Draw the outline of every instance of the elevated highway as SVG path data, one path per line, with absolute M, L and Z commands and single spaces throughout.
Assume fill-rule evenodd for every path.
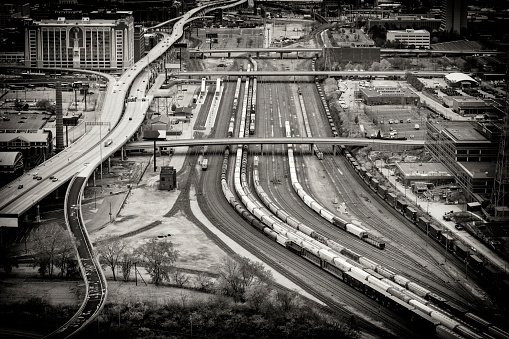
M 145 70 L 149 65 L 160 57 L 177 41 L 182 37 L 184 27 L 187 21 L 205 9 L 217 5 L 217 2 L 187 12 L 174 26 L 173 33 L 165 36 L 146 56 L 124 72 L 118 80 L 108 76 L 109 83 L 106 93 L 105 100 L 100 117 L 100 121 L 87 127 L 87 133 L 77 141 L 56 155 L 14 181 L 4 186 L 0 191 L 0 226 L 17 227 L 21 216 L 34 206 L 42 199 L 50 194 L 78 173 L 88 178 L 100 164 L 118 149 L 137 131 L 143 120 L 148 105 L 148 101 L 137 102 L 133 105 L 125 105 L 125 99 L 131 89 L 135 88 L 135 93 L 145 93 L 148 76 Z M 109 147 L 104 147 L 105 140 L 113 140 Z M 32 179 L 36 173 L 42 180 Z M 227 3 L 241 3 L 246 0 Z M 140 74 L 142 77 L 134 83 Z M 54 177 L 58 179 L 54 181 L 50 177 Z M 73 70 L 79 72 L 83 70 Z
M 292 72 L 284 71 L 272 71 L 268 70 L 256 71 L 247 73 L 246 71 L 222 71 L 206 70 L 208 71 L 186 72 L 180 72 L 178 77 L 196 77 L 219 76 L 270 76 L 274 77 L 283 76 L 289 77 L 294 76 L 322 76 L 326 77 L 349 76 L 366 76 L 381 77 L 385 76 L 404 77 L 408 71 L 290 71 Z M 424 77 L 442 77 L 452 72 L 430 71 L 412 71 L 413 74 Z
M 313 48 L 291 47 L 287 48 L 277 47 L 272 48 L 247 48 L 225 49 L 190 49 L 188 50 L 190 54 L 200 55 L 202 57 L 214 54 L 225 54 L 229 57 L 233 54 L 244 54 L 246 53 L 256 55 L 258 58 L 261 54 L 276 53 L 282 58 L 285 54 L 296 53 L 297 58 L 304 53 L 307 57 L 311 57 L 316 54 L 323 55 L 323 48 Z M 466 56 L 481 56 L 502 55 L 506 55 L 506 52 L 492 51 L 459 50 L 430 50 L 408 49 L 390 49 L 382 48 L 379 53 L 383 55 L 389 54 L 402 56 L 409 55 L 427 56 L 431 57 L 435 55 Z
M 413 147 L 421 147 L 425 144 L 424 140 L 399 140 L 379 139 L 357 138 L 344 138 L 298 137 L 264 138 L 254 137 L 247 138 L 229 138 L 207 139 L 188 139 L 160 140 L 155 143 L 160 147 L 173 147 L 215 145 L 236 145 L 243 144 L 266 145 L 279 144 L 330 145 L 346 145 L 357 146 L 380 145 L 395 145 Z M 140 141 L 138 142 L 130 142 L 125 146 L 125 150 L 146 149 L 153 147 L 153 141 Z

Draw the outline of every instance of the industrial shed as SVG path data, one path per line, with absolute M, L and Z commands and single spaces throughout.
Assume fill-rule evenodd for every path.
M 451 73 L 447 75 L 446 74 L 445 79 L 446 83 L 452 87 L 474 87 L 478 85 L 477 81 L 475 80 L 471 77 L 463 73 Z

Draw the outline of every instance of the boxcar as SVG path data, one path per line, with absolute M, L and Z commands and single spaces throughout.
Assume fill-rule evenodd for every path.
M 441 228 L 438 226 L 430 223 L 428 229 L 428 234 L 433 237 L 439 240 L 442 232 Z
M 409 205 L 401 199 L 397 199 L 396 204 L 396 205 L 395 209 L 401 213 L 403 214 L 405 210 L 405 208 Z
M 429 231 L 430 220 L 425 217 L 422 216 L 417 219 L 417 225 L 421 230 L 425 232 Z
M 445 248 L 447 245 L 447 250 L 450 251 L 452 251 L 454 247 L 454 239 L 451 235 L 443 233 L 442 233 L 440 237 L 440 241 Z
M 479 272 L 481 269 L 483 265 L 483 261 L 476 255 L 470 254 L 469 257 L 468 265 L 472 267 L 475 270 Z
M 468 248 L 464 245 L 460 243 L 456 243 L 455 246 L 455 250 L 454 252 L 456 256 L 462 260 L 466 260 L 468 256 Z
M 396 206 L 397 196 L 395 193 L 387 193 L 386 196 L 386 201 L 393 207 L 395 207 Z
M 378 187 L 377 194 L 383 199 L 385 199 L 388 189 L 385 186 L 379 185 Z
M 407 206 L 405 209 L 405 217 L 411 221 L 414 222 L 416 222 L 417 216 L 417 210 L 414 208 L 410 206 Z

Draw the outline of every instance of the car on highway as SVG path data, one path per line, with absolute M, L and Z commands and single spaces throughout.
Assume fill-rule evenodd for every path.
M 461 231 L 462 229 L 463 231 L 463 227 L 461 225 L 457 224 L 455 224 L 455 227 L 456 229 Z
M 59 179 L 54 177 L 50 180 L 52 180 L 52 182 L 57 182 L 58 180 Z

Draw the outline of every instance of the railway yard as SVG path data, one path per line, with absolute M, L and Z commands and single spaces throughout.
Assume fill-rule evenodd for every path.
M 355 150 L 343 148 L 336 156 L 331 146 L 319 149 L 312 146 L 284 144 L 283 145 L 217 146 L 179 150 L 169 156 L 169 164 L 177 167 L 178 189 L 174 192 L 157 192 L 158 198 L 172 200 L 167 216 L 181 212 L 224 252 L 233 253 L 232 248 L 205 225 L 210 223 L 231 240 L 338 314 L 338 320 L 346 323 L 354 314 L 365 337 L 394 338 L 509 338 L 502 330 L 507 310 L 493 288 L 475 270 L 468 277 L 464 275 L 465 262 L 439 241 L 429 241 L 426 233 L 416 227 L 417 221 L 404 216 L 386 203 L 386 196 L 365 177 L 353 163 Z M 187 66 L 190 70 L 210 67 L 275 70 L 289 71 L 286 77 L 246 77 L 226 80 L 214 127 L 204 130 L 201 122 L 199 132 L 206 137 L 332 137 L 336 131 L 321 83 L 311 78 L 293 76 L 291 71 L 314 69 L 313 59 L 254 59 L 247 57 L 230 60 L 189 60 Z M 400 108 L 407 134 L 411 133 L 414 120 L 427 113 L 407 112 Z M 123 234 L 125 238 L 136 235 L 136 242 L 155 236 L 147 229 Z M 370 129 L 380 128 L 380 121 L 374 121 L 359 108 L 357 113 Z M 193 213 L 190 201 L 195 199 L 208 222 Z M 191 122 L 207 120 L 208 109 L 200 109 Z M 253 41 L 239 40 L 233 44 L 262 44 L 264 38 L 257 35 Z M 104 235 L 119 228 L 106 224 L 99 232 Z M 122 210 L 127 216 L 130 205 L 136 203 L 132 195 Z M 221 39 L 225 47 L 232 32 Z M 422 138 L 422 132 L 413 132 L 417 138 Z M 390 131 L 386 120 L 383 130 Z M 202 160 L 206 155 L 207 165 L 203 166 Z

